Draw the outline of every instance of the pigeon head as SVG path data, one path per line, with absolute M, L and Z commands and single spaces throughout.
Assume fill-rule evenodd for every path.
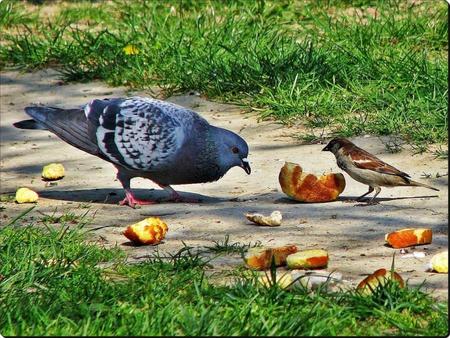
M 216 137 L 218 140 L 217 144 L 219 149 L 218 161 L 221 168 L 226 171 L 235 166 L 238 166 L 244 169 L 247 174 L 251 174 L 251 169 L 247 158 L 249 149 L 247 144 L 245 140 L 235 133 L 225 129 L 220 128 L 216 128 Z

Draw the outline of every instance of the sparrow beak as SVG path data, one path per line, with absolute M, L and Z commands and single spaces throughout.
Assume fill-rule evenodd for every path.
M 249 174 L 251 173 L 251 169 L 247 158 L 242 158 L 241 161 L 242 161 L 241 166 L 245 171 L 248 175 Z

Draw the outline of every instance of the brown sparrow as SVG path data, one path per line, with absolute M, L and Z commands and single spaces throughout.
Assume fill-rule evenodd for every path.
M 365 196 L 376 190 L 375 195 L 370 199 L 368 203 L 372 203 L 381 190 L 381 186 L 391 187 L 396 186 L 419 186 L 428 188 L 439 192 L 439 189 L 411 180 L 409 175 L 384 162 L 375 156 L 360 148 L 345 138 L 333 138 L 322 151 L 331 151 L 335 156 L 339 167 L 350 175 L 355 180 L 364 184 L 369 185 L 369 191 L 358 198 L 357 201 L 359 201 Z

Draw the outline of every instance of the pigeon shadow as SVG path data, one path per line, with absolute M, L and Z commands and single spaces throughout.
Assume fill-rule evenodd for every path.
M 39 195 L 44 198 L 65 201 L 85 203 L 89 203 L 118 204 L 125 196 L 123 189 L 82 189 L 80 190 L 45 190 L 40 192 Z M 133 192 L 138 199 L 149 199 L 154 200 L 158 203 L 165 204 L 176 203 L 169 200 L 170 196 L 166 191 L 153 189 L 133 189 Z M 228 199 L 203 195 L 195 193 L 183 192 L 177 192 L 183 197 L 199 200 L 199 202 L 204 204 L 224 202 L 230 200 Z

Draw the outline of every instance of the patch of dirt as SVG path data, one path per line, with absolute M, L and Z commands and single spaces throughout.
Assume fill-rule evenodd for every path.
M 300 163 L 304 170 L 318 174 L 328 171 L 341 172 L 332 154 L 321 151 L 323 144 L 304 145 L 290 136 L 305 133 L 301 128 L 289 128 L 271 121 L 257 122 L 257 115 L 241 113 L 240 107 L 210 102 L 197 95 L 184 95 L 172 97 L 168 100 L 197 111 L 211 123 L 237 132 L 249 142 L 252 173 L 249 177 L 241 168 L 233 168 L 218 182 L 204 184 L 173 186 L 184 196 L 202 198 L 199 204 L 162 203 L 134 209 L 117 205 L 123 194 L 112 165 L 68 145 L 49 132 L 20 130 L 13 127 L 12 123 L 25 118 L 24 107 L 36 102 L 65 107 L 79 106 L 94 98 L 121 96 L 130 94 L 125 87 L 111 88 L 100 82 L 61 85 L 57 72 L 48 70 L 34 73 L 1 72 L 1 193 L 14 193 L 18 187 L 26 186 L 38 192 L 41 196 L 36 208 L 25 218 L 38 220 L 42 216 L 39 211 L 51 215 L 57 207 L 57 214 L 67 211 L 83 214 L 87 209 L 77 208 L 89 205 L 95 217 L 90 227 L 93 240 L 100 239 L 109 246 L 117 245 L 127 252 L 132 260 L 142 259 L 157 250 L 161 253 L 174 253 L 183 247 L 184 243 L 195 248 L 214 245 L 213 241 L 223 241 L 228 234 L 230 243 L 239 242 L 245 244 L 259 241 L 264 245 L 282 245 L 294 243 L 305 249 L 323 248 L 329 250 L 330 260 L 328 270 L 339 272 L 354 285 L 376 269 L 390 267 L 394 252 L 396 270 L 412 285 L 418 285 L 425 279 L 425 287 L 441 298 L 448 298 L 448 276 L 444 274 L 426 272 L 425 267 L 432 255 L 448 248 L 448 175 L 448 161 L 437 159 L 430 152 L 414 156 L 410 147 L 404 146 L 401 152 L 389 153 L 378 137 L 361 137 L 353 139 L 355 143 L 411 175 L 414 179 L 439 188 L 439 192 L 413 187 L 383 188 L 379 196 L 380 204 L 363 207 L 349 201 L 367 191 L 367 187 L 353 180 L 345 174 L 347 186 L 337 202 L 302 204 L 289 200 L 281 191 L 278 181 L 278 174 L 285 161 Z M 400 251 L 383 245 L 385 233 L 406 227 L 431 227 L 433 231 L 433 243 L 408 250 L 425 252 L 424 258 L 401 258 Z M 160 216 L 169 226 L 168 235 L 160 245 L 135 247 L 120 233 L 126 226 L 149 216 Z M 268 214 L 279 209 L 283 215 L 283 224 L 278 227 L 263 227 L 252 224 L 244 216 L 246 212 Z M 40 179 L 42 167 L 50 162 L 60 162 L 66 167 L 66 176 L 55 185 L 48 185 Z M 132 186 L 140 197 L 148 196 L 165 199 L 167 194 L 149 180 L 133 179 Z M 2 201 L 1 219 L 3 226 L 31 206 Z M 214 260 L 219 269 L 244 263 L 238 257 L 225 257 Z M 148 90 L 131 94 L 150 95 Z M 430 178 L 420 177 L 428 173 Z

